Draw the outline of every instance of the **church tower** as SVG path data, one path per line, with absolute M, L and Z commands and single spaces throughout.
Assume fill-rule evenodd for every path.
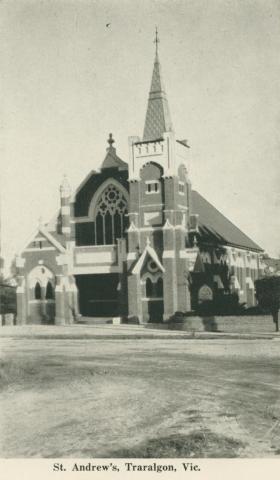
M 188 285 L 188 264 L 186 254 L 191 203 L 191 186 L 188 178 L 189 148 L 185 141 L 176 140 L 171 118 L 167 97 L 163 82 L 158 50 L 159 44 L 158 32 L 156 30 L 155 45 L 155 58 L 144 128 L 143 138 L 129 137 L 129 169 L 130 199 L 128 239 L 128 282 L 129 314 L 134 316 L 136 311 L 140 321 L 147 322 L 151 317 L 159 321 L 166 320 L 177 311 L 186 311 L 190 309 L 190 297 Z

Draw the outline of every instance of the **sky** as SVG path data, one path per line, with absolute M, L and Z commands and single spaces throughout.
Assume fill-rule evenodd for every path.
M 194 188 L 271 255 L 278 256 L 280 252 L 280 135 L 280 2 L 276 0 L 140 0 L 3 0 L 0 4 L 0 36 L 1 100 L 0 128 L 2 251 L 7 266 L 15 253 L 20 251 L 37 227 L 39 217 L 48 222 L 59 207 L 59 185 L 65 173 L 74 190 L 92 169 L 98 169 L 105 156 L 108 134 L 113 133 L 118 155 L 128 162 L 128 135 L 142 135 L 154 57 L 154 32 L 157 24 L 160 39 L 159 54 L 174 128 L 178 139 L 187 139 L 191 149 L 190 177 Z

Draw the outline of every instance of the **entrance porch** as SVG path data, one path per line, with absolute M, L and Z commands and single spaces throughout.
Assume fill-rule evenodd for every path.
M 109 273 L 107 274 L 100 274 L 78 275 L 75 276 L 79 295 L 79 306 L 81 315 L 85 317 L 113 317 L 123 315 L 123 304 L 121 300 L 122 287 L 121 286 L 120 275 L 116 273 Z

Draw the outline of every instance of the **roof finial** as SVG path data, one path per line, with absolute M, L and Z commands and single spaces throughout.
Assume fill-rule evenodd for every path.
M 63 179 L 60 186 L 60 191 L 61 197 L 69 197 L 71 194 L 71 188 L 66 174 L 64 174 Z
M 114 141 L 112 133 L 109 133 L 109 137 L 107 141 L 109 145 L 109 148 L 112 148 L 114 143 L 115 143 L 115 139 Z
M 155 34 L 155 38 L 154 42 L 156 46 L 156 56 L 158 53 L 158 45 L 160 41 L 159 39 L 157 26 L 156 25 Z

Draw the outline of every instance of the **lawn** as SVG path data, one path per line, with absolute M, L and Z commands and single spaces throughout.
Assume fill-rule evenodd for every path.
M 182 457 L 271 457 L 280 456 L 280 429 L 279 340 L 241 340 L 219 339 L 206 340 L 176 339 L 67 339 L 6 337 L 1 339 L 1 354 L 0 375 L 1 389 L 0 412 L 1 418 L 0 457 L 84 457 L 88 458 L 115 457 L 161 458 Z

